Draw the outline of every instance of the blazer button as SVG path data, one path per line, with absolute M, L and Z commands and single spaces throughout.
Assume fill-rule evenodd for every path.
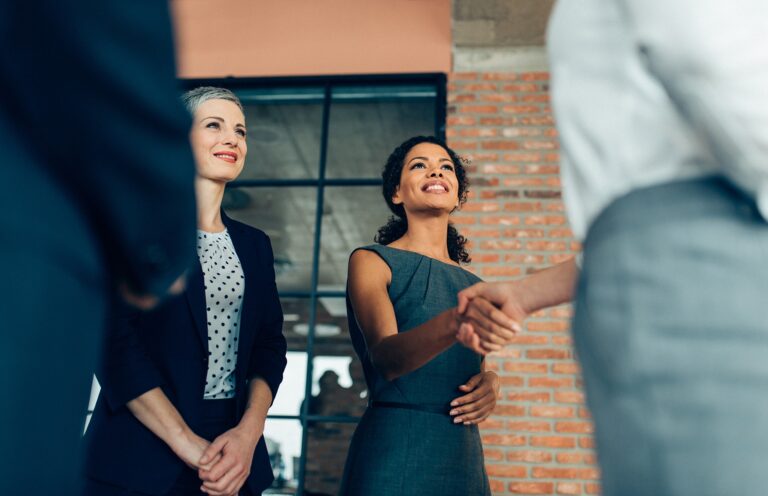
M 203 360 L 203 363 L 206 364 L 209 362 L 208 356 L 207 358 L 206 356 Z

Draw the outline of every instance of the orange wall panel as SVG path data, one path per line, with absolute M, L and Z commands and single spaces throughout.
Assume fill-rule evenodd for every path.
M 244 77 L 390 73 L 449 72 L 451 64 L 451 0 L 172 0 L 171 4 L 175 24 L 180 77 L 189 78 L 239 76 Z

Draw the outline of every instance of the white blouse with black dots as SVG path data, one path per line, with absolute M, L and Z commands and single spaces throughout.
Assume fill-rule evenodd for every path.
M 228 232 L 211 233 L 198 230 L 197 250 L 204 278 L 208 335 L 209 360 L 204 393 L 204 399 L 221 399 L 235 397 L 235 370 L 239 332 L 240 316 L 244 291 L 244 277 L 242 268 Z

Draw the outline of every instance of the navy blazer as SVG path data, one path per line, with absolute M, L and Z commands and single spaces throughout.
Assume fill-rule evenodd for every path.
M 185 465 L 164 442 L 137 420 L 125 406 L 127 402 L 156 387 L 160 386 L 193 431 L 197 432 L 201 422 L 204 388 L 208 364 L 208 335 L 203 274 L 198 260 L 190 271 L 185 292 L 150 312 L 143 313 L 123 307 L 111 321 L 101 367 L 97 373 L 102 390 L 85 437 L 87 446 L 85 469 L 87 475 L 95 479 L 150 494 L 162 494 L 170 490 Z M 272 248 L 268 237 L 262 231 L 222 216 L 241 263 L 245 282 L 236 368 L 236 398 L 238 417 L 242 417 L 247 401 L 248 381 L 256 375 L 266 380 L 275 398 L 286 364 L 286 342 L 282 332 L 283 317 L 275 282 Z M 263 436 L 257 446 L 247 484 L 254 493 L 259 494 L 272 483 L 273 477 Z

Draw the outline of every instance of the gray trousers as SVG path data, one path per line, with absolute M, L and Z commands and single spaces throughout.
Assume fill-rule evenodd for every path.
M 576 350 L 583 369 L 588 402 L 595 421 L 598 456 L 602 472 L 604 496 L 766 496 L 768 488 L 768 224 L 758 214 L 754 203 L 719 178 L 674 183 L 638 190 L 612 203 L 594 223 L 584 244 L 584 259 L 578 287 L 573 329 Z

